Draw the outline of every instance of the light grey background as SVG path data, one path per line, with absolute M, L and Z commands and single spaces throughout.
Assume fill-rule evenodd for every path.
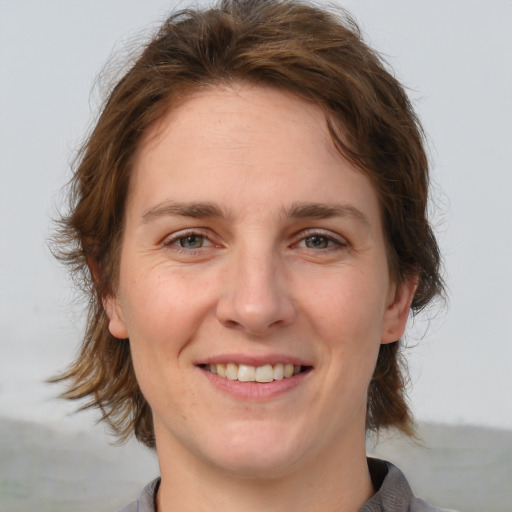
M 505 512 L 511 503 L 512 455 L 512 67 L 512 0 L 347 0 L 344 4 L 358 20 L 369 42 L 381 51 L 404 82 L 428 132 L 433 168 L 435 202 L 432 211 L 445 259 L 450 296 L 450 307 L 433 321 L 418 320 L 409 338 L 413 409 L 420 420 L 447 424 L 451 427 L 424 426 L 425 451 L 392 441 L 382 443 L 379 452 L 405 468 L 422 496 L 442 504 L 470 511 Z M 65 367 L 76 351 L 82 327 L 81 309 L 72 287 L 46 247 L 50 221 L 62 199 L 61 188 L 69 178 L 69 165 L 99 104 L 98 92 L 90 93 L 94 79 L 112 52 L 124 55 L 125 43 L 154 29 L 176 2 L 159 0 L 0 0 L 0 503 L 3 511 L 112 510 L 138 491 L 139 485 L 157 472 L 155 461 L 131 443 L 125 450 L 107 448 L 102 428 L 93 427 L 95 414 L 69 415 L 75 406 L 54 399 L 60 388 L 42 382 Z
M 436 201 L 434 216 L 445 258 L 451 305 L 433 322 L 422 340 L 426 322 L 419 322 L 410 339 L 411 376 L 413 383 L 412 400 L 418 419 L 459 424 L 466 423 L 512 429 L 512 142 L 512 2 L 508 0 L 414 0 L 351 0 L 343 3 L 359 21 L 369 42 L 383 52 L 401 80 L 405 82 L 430 138 Z M 52 400 L 58 390 L 41 382 L 65 366 L 75 351 L 80 337 L 80 307 L 70 307 L 75 295 L 61 268 L 51 257 L 44 241 L 50 232 L 50 220 L 62 200 L 59 191 L 69 177 L 69 163 L 99 105 L 99 95 L 91 92 L 95 77 L 113 51 L 123 58 L 125 42 L 151 31 L 176 2 L 120 0 L 113 1 L 0 0 L 0 167 L 1 171 L 0 252 L 1 305 L 0 358 L 0 415 L 60 424 L 69 407 Z

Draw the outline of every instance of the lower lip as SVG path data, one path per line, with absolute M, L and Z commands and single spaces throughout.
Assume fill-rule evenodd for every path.
M 273 381 L 268 383 L 248 382 L 241 382 L 237 380 L 232 380 L 213 374 L 207 370 L 199 369 L 211 383 L 218 389 L 235 397 L 253 400 L 265 400 L 277 397 L 291 391 L 301 385 L 311 372 L 311 370 L 305 371 L 291 377 Z

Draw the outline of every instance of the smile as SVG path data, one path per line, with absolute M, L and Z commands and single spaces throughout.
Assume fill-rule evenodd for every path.
M 228 363 L 221 363 L 219 364 L 208 364 L 202 365 L 203 369 L 215 375 L 232 381 L 249 382 L 267 383 L 284 379 L 290 378 L 303 372 L 311 367 L 308 367 L 286 363 L 268 364 L 260 366 L 253 366 L 244 364 Z

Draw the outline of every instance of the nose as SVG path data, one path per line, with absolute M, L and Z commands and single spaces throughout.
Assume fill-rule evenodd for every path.
M 246 254 L 252 251 L 245 251 L 245 256 L 239 252 L 231 263 L 224 282 L 222 286 L 223 292 L 218 302 L 216 312 L 219 322 L 226 327 L 242 330 L 251 335 L 262 336 L 277 328 L 287 326 L 295 320 L 296 314 L 296 309 L 292 296 L 291 284 L 283 264 L 276 255 L 268 254 Z

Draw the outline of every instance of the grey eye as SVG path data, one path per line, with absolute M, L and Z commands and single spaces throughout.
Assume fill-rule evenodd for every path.
M 316 235 L 305 238 L 305 243 L 306 247 L 316 249 L 323 249 L 327 248 L 332 241 L 328 238 L 329 237 L 319 235 Z
M 204 243 L 204 236 L 195 234 L 191 234 L 178 240 L 180 247 L 188 249 L 197 249 L 202 247 Z

